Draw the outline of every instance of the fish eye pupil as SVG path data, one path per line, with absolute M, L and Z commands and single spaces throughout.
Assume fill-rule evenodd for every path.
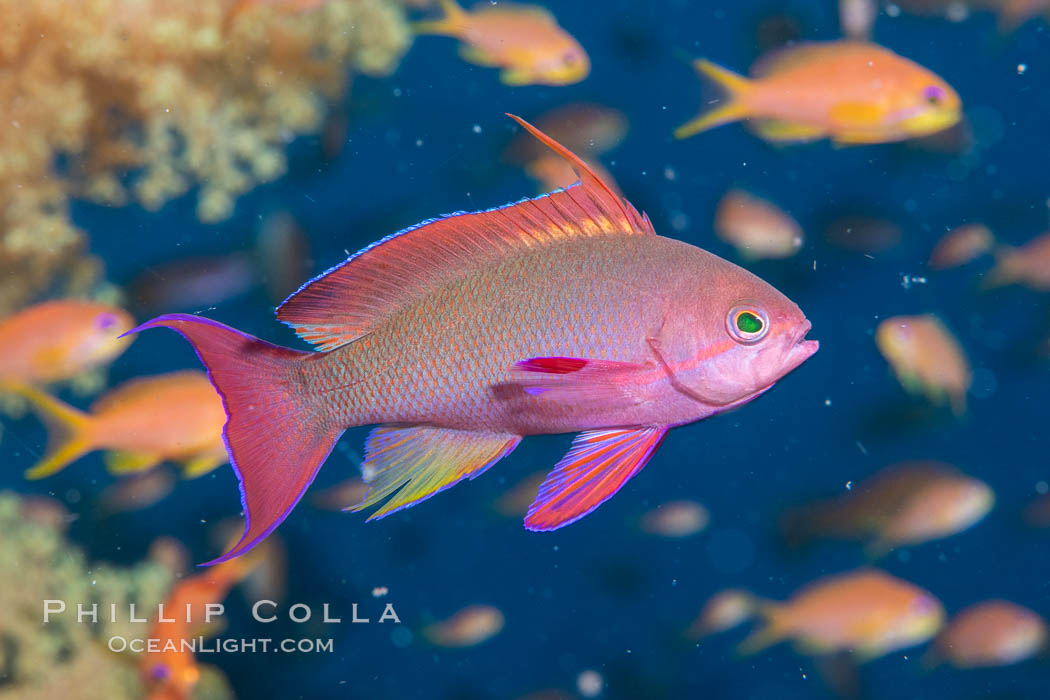
M 760 332 L 763 327 L 763 322 L 757 315 L 749 311 L 745 311 L 738 314 L 736 321 L 737 328 L 743 333 L 752 334 Z
M 942 90 L 936 86 L 929 86 L 924 91 L 924 95 L 928 103 L 935 106 L 940 104 L 944 96 L 944 94 Z

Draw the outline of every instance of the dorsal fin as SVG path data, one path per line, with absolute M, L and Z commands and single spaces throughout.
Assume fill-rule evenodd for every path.
M 277 318 L 293 328 L 298 335 L 324 351 L 336 349 L 366 334 L 397 311 L 482 264 L 518 250 L 569 238 L 608 235 L 655 235 L 651 223 L 589 168 L 579 157 L 520 118 L 509 115 L 571 165 L 581 180 L 568 188 L 493 209 L 470 213 L 460 212 L 412 226 L 372 244 L 303 286 L 277 309 Z
M 844 39 L 832 41 L 811 41 L 792 44 L 767 52 L 753 63 L 749 71 L 752 78 L 766 78 L 793 70 L 801 66 L 816 65 L 830 61 L 841 62 L 846 56 L 853 57 L 859 62 L 865 63 L 880 54 L 890 53 L 887 49 L 867 42 Z

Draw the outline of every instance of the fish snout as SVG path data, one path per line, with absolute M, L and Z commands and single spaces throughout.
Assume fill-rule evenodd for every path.
M 793 371 L 815 353 L 819 348 L 819 342 L 815 340 L 807 340 L 806 336 L 811 329 L 812 325 L 808 319 L 804 319 L 790 339 L 783 365 L 783 375 Z

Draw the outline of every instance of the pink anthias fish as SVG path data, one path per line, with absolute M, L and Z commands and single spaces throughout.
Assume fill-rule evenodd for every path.
M 520 118 L 515 120 L 574 166 L 581 181 L 567 189 L 487 211 L 454 214 L 414 226 L 371 245 L 304 286 L 279 307 L 276 316 L 321 352 L 306 352 L 274 346 L 206 318 L 182 314 L 161 315 L 137 328 L 169 327 L 191 342 L 223 398 L 228 417 L 223 433 L 239 480 L 246 523 L 240 541 L 215 563 L 243 554 L 267 536 L 290 513 L 347 427 L 379 423 L 367 439 L 362 471 L 369 490 L 354 511 L 384 503 L 370 520 L 413 505 L 467 477 L 474 478 L 514 450 L 525 435 L 578 432 L 571 449 L 544 481 L 524 521 L 530 531 L 554 530 L 580 519 L 614 494 L 648 462 L 669 429 L 738 407 L 762 394 L 819 349 L 816 341 L 804 339 L 811 325 L 793 302 L 752 274 L 704 250 L 656 234 L 648 218 L 611 190 L 581 159 Z

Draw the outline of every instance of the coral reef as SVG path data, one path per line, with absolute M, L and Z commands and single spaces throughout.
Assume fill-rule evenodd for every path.
M 197 186 L 199 219 L 210 223 L 230 215 L 236 196 L 284 173 L 284 147 L 293 136 L 319 129 L 327 103 L 342 97 L 351 72 L 380 75 L 391 71 L 410 40 L 401 5 L 391 0 L 333 0 L 314 10 L 298 12 L 272 3 L 260 3 L 230 20 L 232 0 L 0 0 L 5 29 L 0 39 L 0 100 L 6 107 L 0 138 L 0 315 L 53 285 L 57 277 L 82 277 L 98 264 L 84 256 L 84 237 L 70 220 L 69 201 L 72 196 L 116 206 L 133 200 L 151 210 Z
M 130 602 L 143 611 L 154 610 L 167 594 L 173 581 L 171 572 L 159 563 L 142 562 L 128 568 L 107 565 L 89 566 L 82 552 L 64 538 L 62 517 L 55 517 L 56 508 L 6 492 L 0 492 L 0 575 L 8 584 L 0 587 L 0 700 L 63 697 L 115 700 L 143 697 L 143 690 L 134 656 L 113 653 L 105 646 L 109 636 L 141 637 L 142 625 L 129 622 L 126 615 L 118 615 L 115 624 L 106 618 L 110 603 L 116 603 L 118 610 L 127 611 Z M 42 625 L 43 601 L 47 599 L 68 601 L 68 605 L 99 603 L 98 624 L 77 624 L 75 614 L 55 615 L 47 625 Z M 205 687 L 209 698 L 231 698 L 225 681 L 216 670 Z

